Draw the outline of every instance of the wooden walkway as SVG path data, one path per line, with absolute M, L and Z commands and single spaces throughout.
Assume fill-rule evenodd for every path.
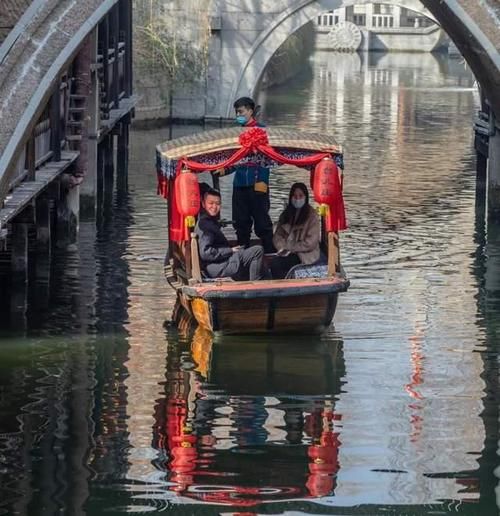
M 36 170 L 36 179 L 33 181 L 24 181 L 17 187 L 6 197 L 3 208 L 0 211 L 0 238 L 2 235 L 3 228 L 17 215 L 53 181 L 67 169 L 77 158 L 80 152 L 72 151 L 63 151 L 61 154 L 61 160 L 57 162 L 48 162 L 47 165 Z

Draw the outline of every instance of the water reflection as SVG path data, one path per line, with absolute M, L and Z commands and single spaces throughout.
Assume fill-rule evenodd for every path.
M 214 343 L 212 335 L 198 328 L 189 344 L 192 353 L 188 354 L 177 348 L 169 348 L 165 396 L 156 404 L 153 446 L 165 460 L 156 460 L 156 466 L 166 473 L 166 480 L 173 483 L 172 490 L 185 497 L 217 504 L 228 504 L 243 507 L 274 501 L 333 495 L 339 468 L 338 456 L 340 444 L 339 433 L 342 417 L 335 408 L 345 370 L 341 339 L 312 343 L 305 354 L 303 340 L 290 338 L 286 340 L 242 339 Z

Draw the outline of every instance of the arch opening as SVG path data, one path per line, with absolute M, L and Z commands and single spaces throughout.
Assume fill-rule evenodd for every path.
M 496 92 L 500 91 L 500 55 L 498 50 L 500 46 L 491 41 L 468 13 L 455 5 L 451 6 L 449 0 L 444 0 L 438 4 L 432 0 L 400 0 L 395 2 L 381 1 L 377 4 L 394 4 L 421 14 L 434 21 L 435 20 L 452 40 L 466 60 L 481 86 L 487 98 L 491 97 L 491 104 L 497 118 L 500 119 L 500 97 Z M 263 31 L 256 39 L 239 69 L 230 97 L 222 111 L 228 118 L 232 115 L 232 99 L 245 95 L 254 95 L 268 63 L 277 50 L 281 47 L 288 37 L 323 12 L 351 6 L 371 3 L 373 0 L 300 0 L 284 11 L 276 19 L 272 26 Z M 497 19 L 495 27 L 497 35 L 500 39 L 498 28 L 500 24 Z

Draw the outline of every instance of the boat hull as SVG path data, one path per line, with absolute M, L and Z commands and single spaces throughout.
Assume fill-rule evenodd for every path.
M 318 333 L 330 326 L 335 313 L 339 292 L 346 291 L 348 284 L 347 280 L 336 279 L 330 281 L 314 282 L 291 282 L 279 285 L 274 284 L 262 285 L 263 281 L 255 288 L 256 283 L 235 283 L 213 287 L 185 287 L 178 290 L 180 303 L 196 320 L 198 324 L 209 331 L 227 334 L 284 333 Z

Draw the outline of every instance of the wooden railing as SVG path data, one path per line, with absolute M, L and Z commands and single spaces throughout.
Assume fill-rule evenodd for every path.
M 35 180 L 36 170 L 52 159 L 59 159 L 61 149 L 64 148 L 66 142 L 65 137 L 69 103 L 69 89 L 66 75 L 61 82 L 59 91 L 53 95 L 47 108 L 42 115 L 32 132 L 26 144 L 20 153 L 12 180 L 10 181 L 9 188 L 11 190 L 18 186 L 23 180 Z M 57 136 L 57 140 L 53 137 Z

